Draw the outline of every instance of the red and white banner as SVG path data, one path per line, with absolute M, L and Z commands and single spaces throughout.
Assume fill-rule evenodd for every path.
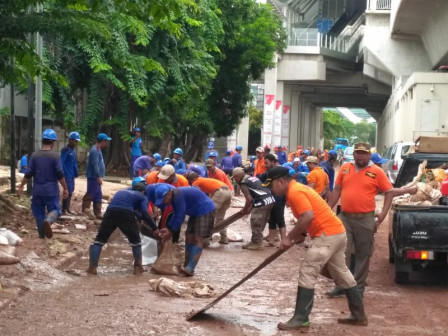
M 263 117 L 263 134 L 262 145 L 264 145 L 272 143 L 272 134 L 274 126 L 274 118 L 275 108 L 276 106 L 274 105 L 275 95 L 270 94 L 266 94 L 265 97 L 265 101 Z

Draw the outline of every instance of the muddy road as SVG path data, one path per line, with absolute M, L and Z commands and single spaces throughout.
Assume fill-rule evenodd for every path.
M 132 276 L 131 249 L 121 237 L 116 238 L 102 254 L 97 276 L 86 276 L 87 258 L 86 247 L 96 234 L 92 230 L 79 245 L 83 252 L 69 264 L 55 270 L 48 261 L 24 257 L 23 263 L 29 263 L 30 275 L 38 269 L 44 275 L 31 278 L 21 296 L 0 311 L 0 335 L 232 335 L 294 335 L 300 332 L 280 332 L 276 327 L 279 322 L 288 320 L 292 316 L 295 303 L 298 271 L 305 246 L 295 246 L 220 302 L 202 319 L 191 322 L 185 321 L 185 316 L 190 312 L 201 308 L 214 299 L 166 297 L 149 290 L 148 280 L 161 277 L 150 272 L 150 266 L 145 267 L 147 271 L 141 276 Z M 393 266 L 388 261 L 387 234 L 387 223 L 383 223 L 377 235 L 376 246 L 365 295 L 365 305 L 369 320 L 369 327 L 355 327 L 338 325 L 336 319 L 348 313 L 346 298 L 328 299 L 324 293 L 333 286 L 332 282 L 322 277 L 318 279 L 313 310 L 310 316 L 311 324 L 308 333 L 321 335 L 448 335 L 448 294 L 446 270 L 436 270 L 428 274 L 418 274 L 409 285 L 396 285 L 393 280 Z M 232 243 L 222 246 L 215 241 L 204 252 L 199 262 L 194 279 L 212 285 L 219 294 L 225 291 L 276 250 L 274 246 L 261 251 L 241 250 L 242 243 Z M 245 241 L 250 239 L 249 219 L 244 218 L 231 226 L 232 230 L 242 235 Z M 192 281 L 189 277 L 167 276 L 176 281 Z M 231 208 L 227 215 L 237 212 L 239 208 Z M 287 229 L 292 227 L 287 214 Z M 10 277 L 17 273 L 9 272 Z

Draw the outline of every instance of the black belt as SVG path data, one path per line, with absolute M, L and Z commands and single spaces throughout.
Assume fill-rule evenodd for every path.
M 342 214 L 347 217 L 355 219 L 360 219 L 370 217 L 374 217 L 375 215 L 375 211 L 373 211 L 365 213 L 349 213 L 342 211 L 341 210 L 341 214 Z

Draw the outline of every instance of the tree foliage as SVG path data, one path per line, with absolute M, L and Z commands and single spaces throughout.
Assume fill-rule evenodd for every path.
M 114 146 L 108 147 L 108 151 L 114 151 L 115 164 L 127 163 L 126 146 L 122 145 L 130 138 L 129 131 L 136 123 L 152 136 L 174 141 L 174 145 L 196 147 L 188 154 L 192 159 L 196 156 L 203 140 L 208 134 L 229 135 L 247 113 L 247 104 L 251 99 L 250 82 L 259 78 L 267 68 L 273 66 L 274 53 L 284 50 L 286 37 L 279 20 L 270 6 L 257 4 L 252 0 L 51 0 L 0 0 L 0 84 L 16 83 L 24 89 L 35 76 L 42 76 L 44 83 L 44 111 L 71 129 L 77 126 L 86 140 L 91 143 L 99 131 L 106 131 L 114 137 Z M 37 55 L 33 44 L 36 31 L 44 36 L 44 49 L 42 59 Z M 43 11 L 35 12 L 39 4 L 43 4 Z
M 367 142 L 373 145 L 375 144 L 376 136 L 376 124 L 369 123 L 365 120 L 355 124 L 345 118 L 338 112 L 331 110 L 325 110 L 323 116 L 324 146 L 326 148 L 334 148 L 334 140 L 339 137 L 347 138 L 351 144 L 358 142 Z

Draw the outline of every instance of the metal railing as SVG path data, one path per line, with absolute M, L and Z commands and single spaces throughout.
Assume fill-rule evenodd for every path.
M 391 4 L 392 0 L 368 0 L 368 4 L 367 9 L 375 11 L 376 10 L 391 10 Z

